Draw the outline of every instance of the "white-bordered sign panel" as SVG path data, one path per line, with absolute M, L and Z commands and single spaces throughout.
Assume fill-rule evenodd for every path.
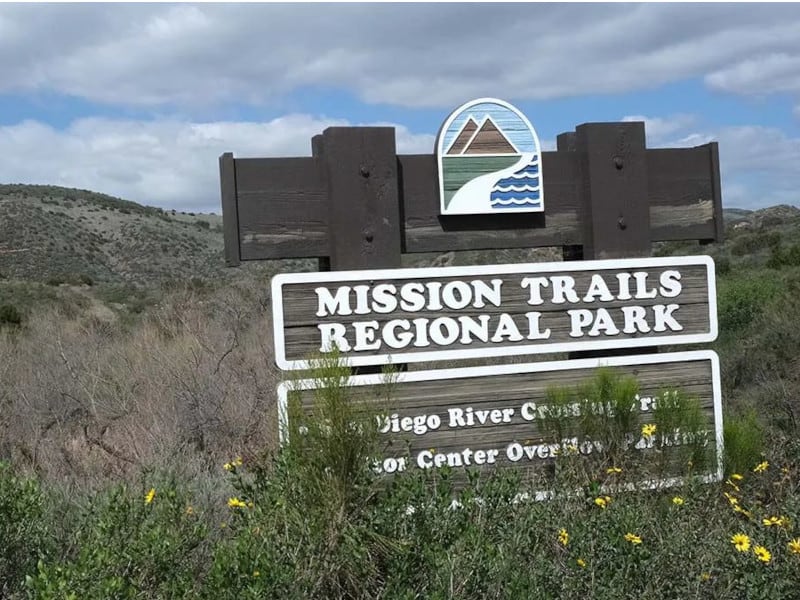
M 304 369 L 315 354 L 337 348 L 348 365 L 357 366 L 662 345 L 710 342 L 717 337 L 716 297 L 714 263 L 709 256 L 674 257 L 456 267 L 280 274 L 271 281 L 276 364 L 283 369 Z
M 387 392 L 385 376 L 377 374 L 350 377 L 351 401 L 377 402 L 382 413 L 381 434 L 383 453 L 378 470 L 389 473 L 418 468 L 424 469 L 441 467 L 524 468 L 546 475 L 555 458 L 571 451 L 587 459 L 603 452 L 603 440 L 580 435 L 581 428 L 596 432 L 606 429 L 585 426 L 584 413 L 615 418 L 608 404 L 584 402 L 580 395 L 557 406 L 562 419 L 559 439 L 548 426 L 549 408 L 553 406 L 548 392 L 555 388 L 571 390 L 596 376 L 598 367 L 609 367 L 617 377 L 634 377 L 640 386 L 630 405 L 631 418 L 625 438 L 624 452 L 638 458 L 642 473 L 650 473 L 657 482 L 677 481 L 689 471 L 709 481 L 721 479 L 723 437 L 719 359 L 713 350 L 448 369 L 397 373 Z M 302 407 L 311 407 L 319 382 L 312 379 L 281 383 L 278 388 L 281 441 L 286 441 L 287 398 L 295 392 Z M 684 400 L 667 405 L 676 389 Z M 704 455 L 706 463 L 696 459 L 692 467 L 686 457 Z M 679 412 L 693 409 L 693 417 L 682 420 Z M 652 436 L 642 433 L 643 425 L 653 426 Z

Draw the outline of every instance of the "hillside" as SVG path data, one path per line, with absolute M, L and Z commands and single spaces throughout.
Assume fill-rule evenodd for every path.
M 222 254 L 221 217 L 213 215 L 182 215 L 91 192 L 50 186 L 2 185 L 0 189 L 0 271 L 7 278 L 35 281 L 73 280 L 112 283 L 150 284 L 174 277 L 218 277 L 224 269 Z
M 189 281 L 219 283 L 248 276 L 252 273 L 314 269 L 316 262 L 304 260 L 251 263 L 236 269 L 226 268 L 223 256 L 222 216 L 214 214 L 177 213 L 89 191 L 49 186 L 21 185 L 0 185 L 0 280 L 56 285 L 60 284 L 122 286 L 139 289 L 162 287 L 170 282 Z M 722 244 L 703 246 L 693 243 L 655 244 L 653 254 L 709 253 L 725 262 L 756 264 L 768 260 L 773 248 L 794 244 L 800 224 L 800 208 L 779 206 L 756 211 L 725 209 L 726 239 Z M 560 248 L 522 250 L 472 251 L 455 253 L 404 256 L 404 266 L 476 264 L 560 260 Z
M 0 278 L 0 597 L 5 598 L 107 598 L 450 598 L 797 598 L 797 570 L 800 561 L 800 364 L 796 355 L 800 338 L 800 209 L 786 206 L 728 213 L 724 243 L 660 243 L 652 249 L 657 255 L 707 253 L 716 259 L 719 338 L 706 346 L 720 355 L 725 480 L 705 486 L 687 479 L 686 484 L 637 494 L 623 488 L 641 480 L 637 469 L 666 464 L 658 447 L 648 455 L 613 456 L 593 451 L 589 463 L 569 452 L 550 456 L 559 501 L 525 503 L 537 488 L 505 469 L 472 478 L 455 506 L 451 473 L 434 469 L 406 470 L 389 486 L 373 472 L 374 417 L 353 425 L 338 369 L 331 386 L 319 394 L 314 418 L 293 430 L 280 454 L 277 384 L 288 377 L 275 366 L 267 282 L 272 272 L 313 268 L 313 261 L 266 261 L 228 270 L 223 265 L 219 216 L 173 214 L 89 192 L 32 186 L 4 186 L 0 203 L 4 278 Z M 409 266 L 560 260 L 560 248 L 405 256 Z M 678 412 L 668 403 L 659 414 L 656 435 L 669 447 Z M 528 435 L 559 441 L 570 424 L 548 418 Z M 693 453 L 674 462 L 691 476 L 704 457 Z M 595 387 L 617 403 L 625 396 L 616 385 Z M 603 425 L 603 430 L 638 435 L 639 421 L 630 430 Z

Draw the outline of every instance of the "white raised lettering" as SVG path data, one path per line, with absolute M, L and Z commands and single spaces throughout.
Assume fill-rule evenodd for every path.
M 654 305 L 653 307 L 655 323 L 654 324 L 653 331 L 662 332 L 668 328 L 672 331 L 679 331 L 683 330 L 683 326 L 678 323 L 672 315 L 672 313 L 679 309 L 679 304 L 671 304 L 669 305 Z
M 493 279 L 491 282 L 491 287 L 485 282 L 481 280 L 474 280 L 470 282 L 474 291 L 474 296 L 473 307 L 478 308 L 483 308 L 487 301 L 497 307 L 501 306 L 501 288 L 503 281 L 500 279 Z
M 349 296 L 351 289 L 349 286 L 340 286 L 333 296 L 329 289 L 324 287 L 314 288 L 318 298 L 318 309 L 315 316 L 322 317 L 332 315 L 348 315 L 352 314 L 349 302 Z
M 570 317 L 571 326 L 570 335 L 572 337 L 582 337 L 584 334 L 582 329 L 592 324 L 592 312 L 587 309 L 574 309 L 566 311 Z
M 376 339 L 376 332 L 379 326 L 379 322 L 374 320 L 363 322 L 354 322 L 353 327 L 355 334 L 355 338 L 356 342 L 354 347 L 354 351 L 376 350 L 381 347 L 382 339 Z
M 593 274 L 592 278 L 587 292 L 583 299 L 584 302 L 594 302 L 597 296 L 601 301 L 606 302 L 614 300 L 613 294 L 611 294 L 605 281 L 601 274 Z
M 525 313 L 525 315 L 528 320 L 528 334 L 527 339 L 531 340 L 548 339 L 550 338 L 551 332 L 550 328 L 545 329 L 544 332 L 540 331 L 540 325 L 541 313 L 539 312 L 534 311 Z
M 464 308 L 470 304 L 472 300 L 472 288 L 466 283 L 462 281 L 453 281 L 446 284 L 442 291 L 442 300 L 447 307 L 455 310 L 459 310 Z
M 350 351 L 351 347 L 346 338 L 346 329 L 345 325 L 338 323 L 323 323 L 318 325 L 321 335 L 321 339 L 320 352 L 329 352 L 336 347 L 339 351 L 346 352 Z
M 524 288 L 530 286 L 530 296 L 528 300 L 528 305 L 540 305 L 544 303 L 541 294 L 541 287 L 549 287 L 549 280 L 545 277 L 526 277 L 521 280 L 521 287 Z
M 391 284 L 379 284 L 374 287 L 372 303 L 372 310 L 377 313 L 384 314 L 393 312 L 397 309 L 398 303 L 397 299 L 395 295 L 397 291 L 395 286 Z
M 552 276 L 551 280 L 553 288 L 553 303 L 557 304 L 561 304 L 567 301 L 571 303 L 579 303 L 579 298 L 574 288 L 575 282 L 573 278 L 567 274 L 563 276 Z
M 682 290 L 681 277 L 681 273 L 676 270 L 668 270 L 661 273 L 659 281 L 660 285 L 660 295 L 667 298 L 673 298 L 679 296 Z
M 499 317 L 499 323 L 494 335 L 490 340 L 494 343 L 502 342 L 504 337 L 508 338 L 509 341 L 521 341 L 523 338 L 518 329 L 511 316 L 506 313 L 502 313 Z
M 627 306 L 621 308 L 624 315 L 624 323 L 623 332 L 627 334 L 632 334 L 637 332 L 646 333 L 650 331 L 650 328 L 646 320 L 646 308 L 639 306 Z

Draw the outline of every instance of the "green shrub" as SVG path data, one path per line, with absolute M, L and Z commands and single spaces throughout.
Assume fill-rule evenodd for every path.
M 5 598 L 11 597 L 22 590 L 25 580 L 25 576 L 36 568 L 37 561 L 44 556 L 52 549 L 53 541 L 50 537 L 49 518 L 46 508 L 47 503 L 37 481 L 17 475 L 8 463 L 0 461 L 0 597 Z
M 750 272 L 730 279 L 721 279 L 718 283 L 718 296 L 717 301 L 719 326 L 721 333 L 736 333 L 744 329 L 763 313 L 765 306 L 771 303 L 782 291 L 782 283 L 779 278 L 768 273 L 760 276 Z
M 724 435 L 724 460 L 726 473 L 743 472 L 748 470 L 754 465 L 760 462 L 764 454 L 764 432 L 755 411 L 751 410 L 741 414 L 727 415 L 723 423 Z
M 794 244 L 787 247 L 779 245 L 771 248 L 771 254 L 767 262 L 767 267 L 777 269 L 789 266 L 800 266 L 800 244 Z
M 193 598 L 202 572 L 202 545 L 207 535 L 205 526 L 192 509 L 189 498 L 170 484 L 136 492 L 123 485 L 93 498 L 68 546 L 66 556 L 41 560 L 35 572 L 27 580 L 28 593 L 37 598 L 81 598 L 103 600 L 114 598 Z
M 23 315 L 14 305 L 8 304 L 0 305 L 0 325 L 6 325 L 17 326 L 21 324 L 23 320 Z

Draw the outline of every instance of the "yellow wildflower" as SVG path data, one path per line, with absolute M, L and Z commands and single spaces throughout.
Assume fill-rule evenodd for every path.
M 735 481 L 741 481 L 743 478 L 742 474 L 734 473 L 732 475 L 731 473 L 730 479 L 731 479 Z
M 626 533 L 624 537 L 624 539 L 632 544 L 637 545 L 642 543 L 642 541 L 641 537 L 632 533 Z
M 578 453 L 578 446 L 574 444 L 571 444 L 567 446 L 567 453 L 570 455 L 574 455 Z
M 145 504 L 150 504 L 153 500 L 155 496 L 156 492 L 154 488 L 151 488 L 147 493 L 145 496 L 144 500 Z
M 750 538 L 745 534 L 741 533 L 737 533 L 732 536 L 731 541 L 739 552 L 745 552 L 749 550 L 750 546 Z
M 606 471 L 607 474 L 618 474 L 622 472 L 622 469 L 618 467 L 609 467 Z
M 699 578 L 702 582 L 709 581 L 711 578 L 711 574 L 707 572 L 702 572 Z
M 768 527 L 771 526 L 776 526 L 783 527 L 786 523 L 786 518 L 782 516 L 778 517 L 773 516 L 766 518 L 762 519 L 763 525 Z
M 733 506 L 734 513 L 735 512 L 740 513 L 744 515 L 749 518 L 753 518 L 751 512 L 742 508 L 738 504 Z
M 601 508 L 604 509 L 606 508 L 608 503 L 607 502 L 605 498 L 601 497 L 597 497 L 596 499 L 595 497 L 594 503 Z
M 655 433 L 657 428 L 655 424 L 646 424 L 642 426 L 641 433 L 643 436 L 648 438 L 653 436 Z
M 192 515 L 194 512 L 193 507 L 190 505 L 186 507 L 185 514 L 190 515 Z
M 253 572 L 253 577 L 255 578 L 260 576 L 260 572 L 257 570 Z
M 741 491 L 740 490 L 738 486 L 729 479 L 724 482 L 728 485 L 729 485 L 737 492 Z
M 791 553 L 800 555 L 800 538 L 796 538 L 788 541 L 788 548 Z
M 584 568 L 586 567 L 586 562 L 584 559 L 580 558 L 579 557 L 576 561 L 576 563 L 579 567 Z
M 684 504 L 684 500 L 681 496 L 676 496 L 672 498 L 672 503 L 677 506 L 680 506 Z
M 768 469 L 769 465 L 768 461 L 764 461 L 755 466 L 756 467 L 752 470 L 757 473 L 766 471 Z
M 738 499 L 727 492 L 725 492 L 724 495 L 728 500 L 730 504 L 734 506 L 738 505 L 739 501 Z
M 234 467 L 231 463 L 225 463 L 223 466 L 223 468 L 227 471 L 232 471 Z
M 246 503 L 242 501 L 237 498 L 233 497 L 231 499 L 230 497 L 227 503 L 230 508 L 241 508 L 246 507 Z
M 566 547 L 568 545 L 569 539 L 569 535 L 566 529 L 562 528 L 561 528 L 558 533 L 558 540 L 560 544 Z
M 237 456 L 235 460 L 234 461 L 234 465 L 237 466 L 242 466 L 243 462 L 241 456 Z
M 761 546 L 755 546 L 753 551 L 756 556 L 761 562 L 768 563 L 771 561 L 771 554 L 765 547 Z

